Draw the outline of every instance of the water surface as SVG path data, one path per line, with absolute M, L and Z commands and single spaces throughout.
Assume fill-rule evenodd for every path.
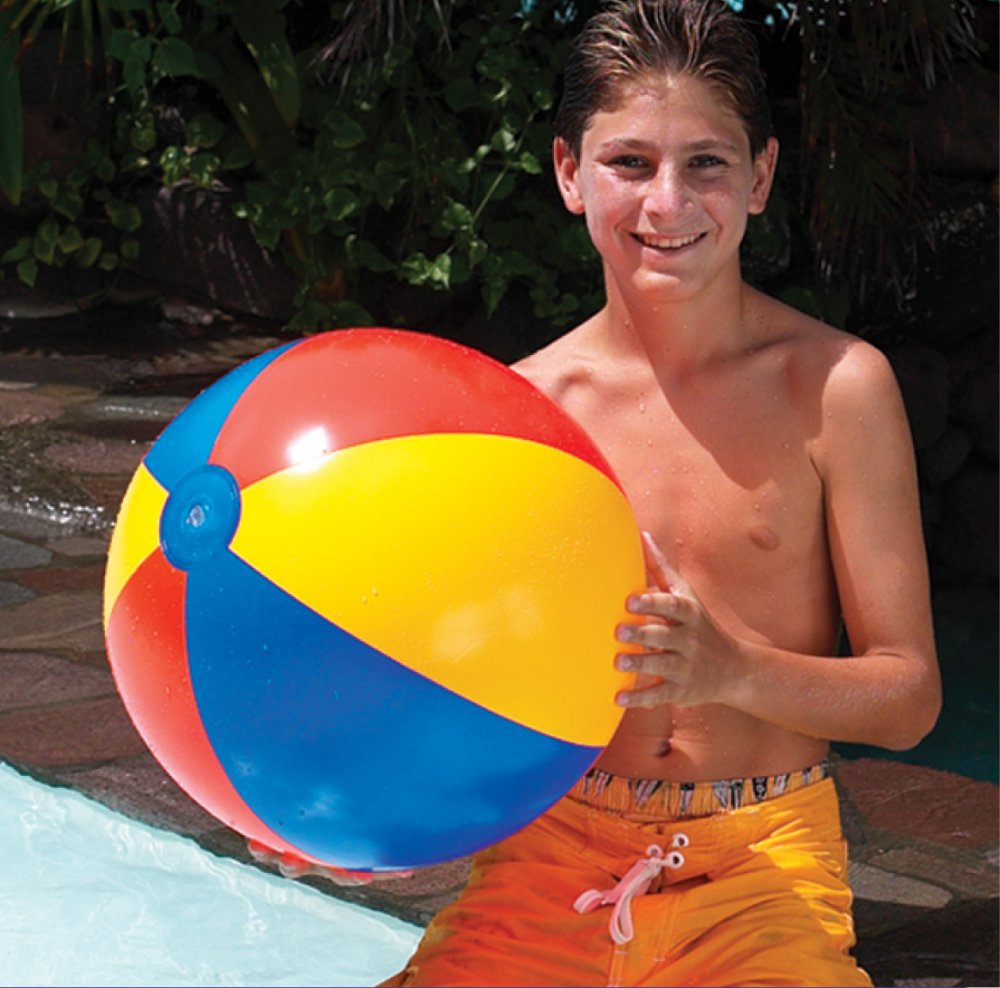
M 120 816 L 75 791 L 45 786 L 0 763 L 0 986 L 314 985 L 347 986 L 374 984 L 401 969 L 417 943 L 421 930 L 389 915 L 373 912 L 240 863 L 211 854 L 191 840 Z

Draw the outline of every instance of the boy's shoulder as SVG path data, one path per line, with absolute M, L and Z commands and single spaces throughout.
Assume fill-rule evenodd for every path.
M 594 374 L 598 362 L 593 348 L 588 342 L 590 335 L 590 320 L 560 336 L 515 363 L 512 368 L 549 395 L 557 396 L 575 384 L 584 382 Z
M 789 357 L 804 373 L 814 374 L 828 386 L 832 384 L 840 388 L 862 387 L 876 380 L 892 376 L 890 365 L 883 351 L 856 334 L 832 326 L 772 297 L 756 293 L 753 305 L 755 316 L 766 327 L 770 337 L 788 348 Z

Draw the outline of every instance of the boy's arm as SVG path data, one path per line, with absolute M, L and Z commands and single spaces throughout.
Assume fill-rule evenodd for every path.
M 621 626 L 618 638 L 648 647 L 649 653 L 619 657 L 620 666 L 663 677 L 663 683 L 619 697 L 624 706 L 721 702 L 766 721 L 809 736 L 903 749 L 916 745 L 933 727 L 940 708 L 940 687 L 929 602 L 929 586 L 910 433 L 895 378 L 884 356 L 869 345 L 857 342 L 831 372 L 823 394 L 823 426 L 812 455 L 824 485 L 829 548 L 852 654 L 845 658 L 810 656 L 732 637 L 712 620 L 689 585 L 671 571 L 654 545 L 648 549 L 659 584 L 673 592 L 646 592 L 629 609 L 654 618 L 647 624 Z

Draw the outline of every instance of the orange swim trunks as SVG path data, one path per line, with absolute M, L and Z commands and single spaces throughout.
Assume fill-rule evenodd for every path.
M 690 985 L 695 986 L 870 986 L 872 982 L 849 954 L 854 941 L 850 891 L 846 883 L 846 854 L 834 785 L 822 767 L 786 776 L 685 785 L 647 780 L 628 780 L 592 772 L 547 813 L 511 837 L 476 855 L 465 892 L 435 917 L 406 968 L 385 985 L 482 986 Z

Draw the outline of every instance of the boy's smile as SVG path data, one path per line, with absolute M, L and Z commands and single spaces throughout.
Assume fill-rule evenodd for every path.
M 651 235 L 632 234 L 636 240 L 644 246 L 655 249 L 671 251 L 675 251 L 696 243 L 703 238 L 706 234 L 697 234 L 680 237 L 666 237 Z

